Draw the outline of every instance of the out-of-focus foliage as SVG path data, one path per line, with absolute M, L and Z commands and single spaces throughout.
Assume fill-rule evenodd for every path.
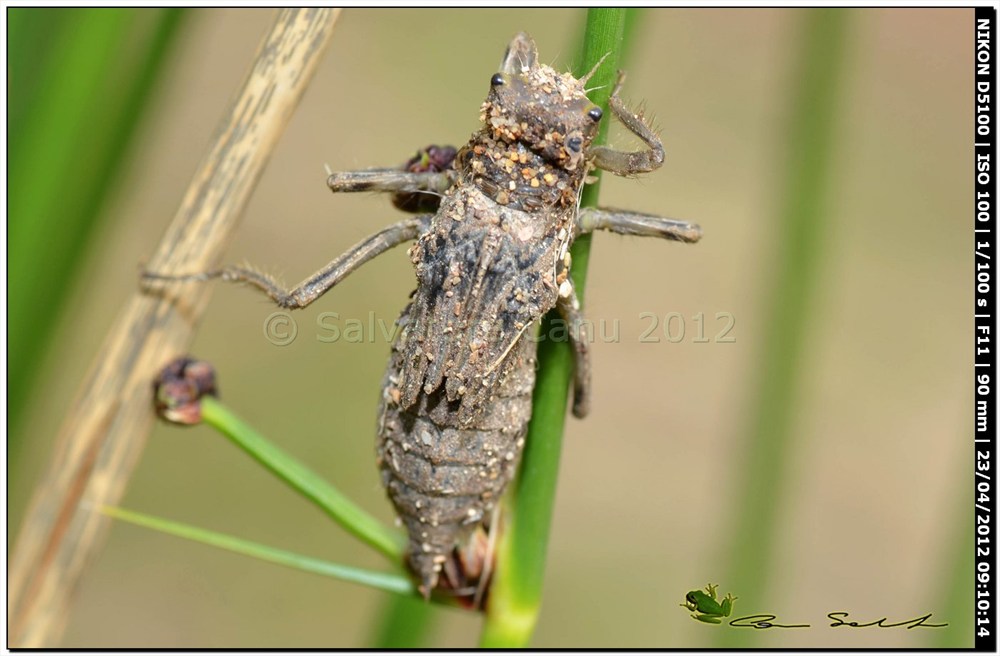
M 51 336 L 97 225 L 101 222 L 104 203 L 114 190 L 128 156 L 128 145 L 149 102 L 185 13 L 178 9 L 55 9 L 9 8 L 8 14 L 8 373 L 8 445 L 17 448 L 22 437 L 18 430 L 22 408 L 31 395 Z

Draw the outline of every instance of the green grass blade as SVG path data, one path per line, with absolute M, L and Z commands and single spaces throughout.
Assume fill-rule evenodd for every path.
M 770 296 L 760 334 L 765 336 L 754 380 L 747 387 L 758 392 L 740 446 L 743 450 L 741 484 L 730 498 L 741 500 L 732 510 L 734 519 L 731 536 L 725 541 L 733 548 L 728 557 L 728 575 L 719 581 L 742 597 L 764 600 L 771 575 L 778 514 L 787 491 L 788 465 L 794 446 L 792 428 L 800 400 L 798 392 L 808 354 L 806 348 L 813 299 L 821 296 L 817 280 L 824 257 L 830 171 L 834 148 L 835 126 L 851 27 L 849 11 L 838 9 L 810 9 L 798 13 L 802 21 L 798 52 L 791 59 L 799 67 L 792 78 L 789 117 L 786 123 L 788 151 L 780 190 L 779 227 L 773 276 L 762 283 Z M 716 632 L 722 646 L 744 646 L 749 639 L 745 631 Z
M 254 558 L 296 569 L 403 595 L 416 595 L 416 588 L 409 578 L 401 574 L 382 573 L 334 563 L 263 545 L 231 536 L 115 507 L 103 507 L 100 512 L 115 519 Z
M 11 345 L 8 366 L 8 408 L 13 448 L 19 443 L 18 422 L 58 316 L 100 215 L 101 204 L 114 188 L 127 146 L 150 98 L 153 85 L 161 73 L 185 12 L 178 9 L 137 10 L 133 9 L 34 9 L 12 8 L 8 10 L 10 98 L 8 197 L 8 338 Z
M 7 11 L 8 58 L 8 88 L 17 92 L 9 94 L 7 106 L 9 126 L 19 128 L 8 132 L 8 147 L 10 152 L 16 152 L 22 147 L 20 141 L 24 133 L 22 129 L 32 110 L 38 107 L 38 98 L 45 86 L 46 72 L 50 66 L 55 44 L 66 37 L 67 25 L 73 13 L 57 9 L 34 9 L 12 8 Z
M 325 480 L 271 443 L 216 400 L 210 397 L 201 399 L 203 420 L 227 436 L 239 447 L 298 492 L 318 506 L 346 530 L 374 548 L 397 564 L 402 564 L 406 541 L 402 534 L 386 526 L 355 504 Z
M 539 344 L 537 377 L 533 401 L 533 411 L 520 470 L 505 505 L 505 527 L 497 548 L 497 565 L 480 644 L 484 647 L 525 647 L 533 634 L 540 606 L 548 541 L 555 495 L 569 387 L 573 376 L 573 357 L 568 343 L 546 340 Z M 626 9 L 589 9 L 582 53 L 574 72 L 578 77 L 590 70 L 606 54 L 610 53 L 589 84 L 599 88 L 591 94 L 591 100 L 606 109 L 617 71 L 624 38 Z M 579 299 L 583 300 L 591 237 L 586 235 L 576 240 L 572 248 L 572 276 Z M 598 181 L 584 189 L 582 206 L 595 206 L 600 186 Z M 556 318 L 551 312 L 542 322 L 542 334 L 547 334 Z M 605 120 L 595 143 L 605 143 L 609 121 Z

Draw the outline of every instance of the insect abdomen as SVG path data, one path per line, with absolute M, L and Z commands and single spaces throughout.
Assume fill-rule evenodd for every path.
M 400 394 L 397 386 L 402 360 L 399 341 L 395 344 L 383 385 L 377 445 L 377 461 L 390 498 L 409 535 L 408 559 L 410 567 L 420 577 L 425 595 L 437 585 L 440 572 L 451 568 L 453 550 L 464 545 L 471 532 L 483 522 L 487 522 L 504 489 L 516 472 L 531 411 L 531 396 L 535 374 L 535 341 L 521 338 L 512 354 L 514 365 L 499 386 L 497 394 L 484 406 L 471 423 L 459 423 L 457 402 L 448 402 L 443 385 L 430 394 L 421 393 L 413 405 L 405 409 L 400 406 Z M 399 321 L 404 325 L 408 317 L 408 307 Z

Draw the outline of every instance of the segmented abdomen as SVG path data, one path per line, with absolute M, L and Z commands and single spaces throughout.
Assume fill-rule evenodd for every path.
M 383 483 L 409 535 L 408 559 L 410 567 L 420 577 L 425 595 L 437 585 L 441 571 L 449 567 L 455 547 L 462 547 L 476 526 L 487 521 L 505 488 L 516 472 L 531 412 L 531 396 L 534 383 L 536 342 L 522 337 L 510 354 L 512 366 L 500 382 L 496 393 L 471 422 L 458 422 L 458 401 L 448 402 L 443 385 L 430 394 L 421 392 L 413 406 L 400 408 L 400 370 L 410 306 L 400 316 L 400 335 L 393 347 L 392 354 L 383 383 L 379 414 L 377 457 Z

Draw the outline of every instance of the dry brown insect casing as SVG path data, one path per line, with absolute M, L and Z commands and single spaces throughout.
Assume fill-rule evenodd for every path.
M 594 108 L 577 79 L 540 65 L 520 66 L 524 57 L 534 58 L 533 47 L 517 42 L 491 82 L 491 91 L 482 109 L 483 127 L 456 156 L 457 183 L 445 193 L 437 212 L 410 252 L 419 284 L 401 320 L 403 326 L 384 382 L 377 452 L 383 481 L 410 537 L 410 565 L 421 579 L 425 593 L 436 586 L 443 570 L 451 588 L 469 583 L 451 553 L 489 516 L 517 468 L 530 416 L 535 360 L 535 340 L 524 338 L 539 318 L 557 305 L 560 274 L 572 236 L 578 199 L 587 171 L 584 153 L 597 131 L 600 114 L 587 114 Z
M 596 167 L 626 177 L 658 168 L 663 160 L 662 144 L 640 115 L 630 112 L 618 97 L 622 76 L 608 103 L 616 118 L 647 146 L 631 153 L 592 145 L 603 112 L 586 98 L 585 84 L 590 74 L 578 79 L 539 63 L 534 41 L 520 33 L 510 43 L 481 108 L 482 128 L 456 153 L 427 150 L 404 167 L 331 174 L 328 183 L 332 191 L 380 191 L 392 193 L 396 207 L 421 211 L 435 207 L 437 211 L 398 221 L 366 239 L 290 290 L 256 270 L 236 266 L 185 277 L 144 273 L 145 282 L 222 279 L 256 286 L 282 308 L 296 309 L 308 306 L 364 263 L 402 243 L 416 240 L 409 252 L 418 284 L 399 321 L 401 327 L 383 382 L 379 407 L 377 457 L 384 485 L 409 535 L 408 563 L 426 596 L 440 585 L 481 603 L 490 575 L 489 543 L 496 535 L 495 509 L 518 465 L 531 413 L 536 343 L 531 337 L 538 320 L 553 307 L 564 317 L 574 354 L 574 414 L 582 418 L 589 404 L 589 341 L 569 274 L 569 247 L 576 236 L 598 229 L 692 243 L 702 236 L 698 226 L 649 214 L 597 208 L 579 209 L 580 194 L 589 172 Z

